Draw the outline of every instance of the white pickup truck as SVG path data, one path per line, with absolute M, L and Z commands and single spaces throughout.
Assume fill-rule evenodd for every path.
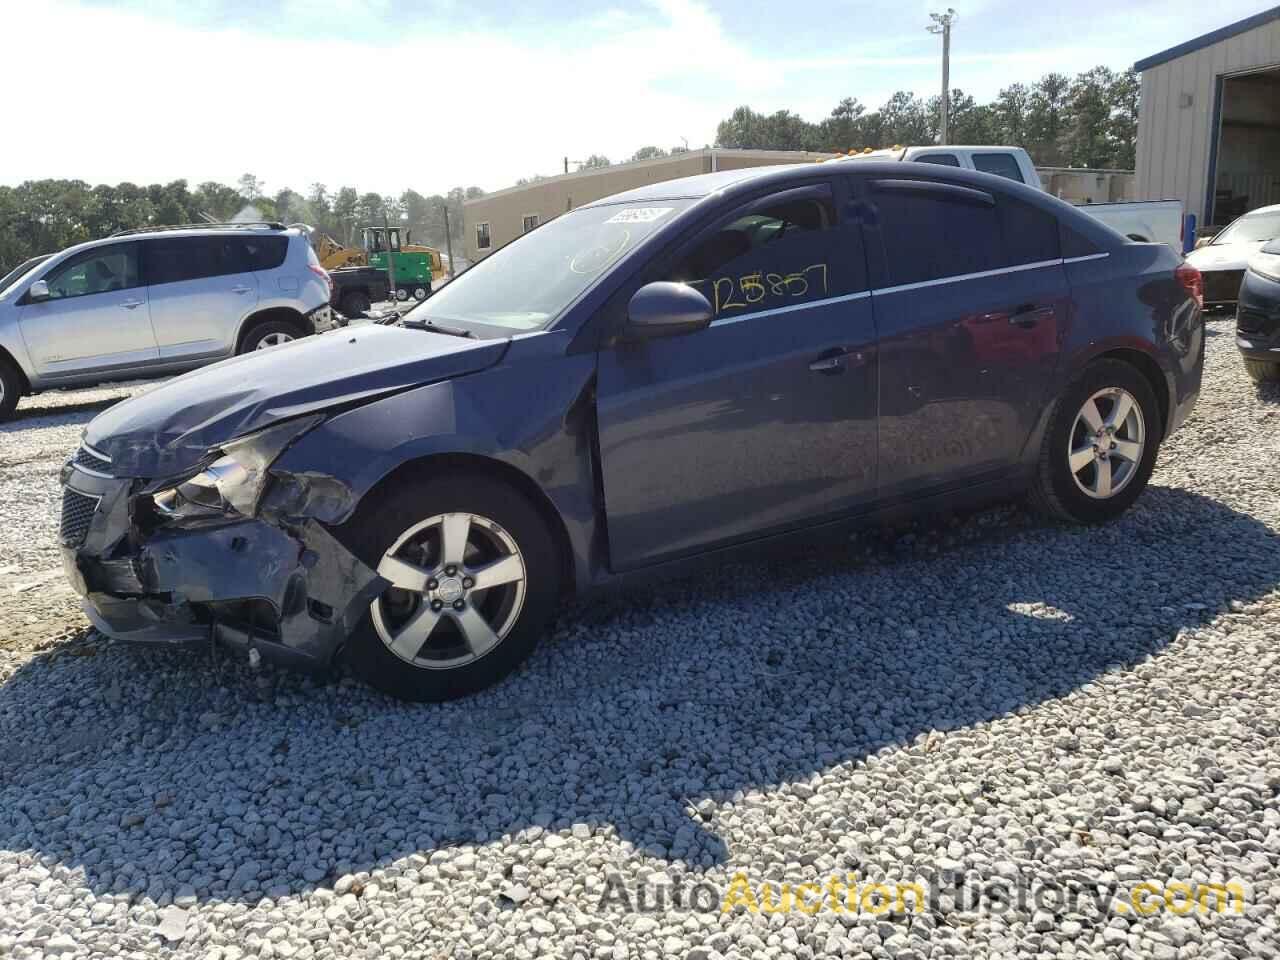
M 1010 146 L 935 146 L 897 147 L 851 154 L 838 160 L 888 159 L 939 164 L 1000 175 L 1039 189 L 1045 189 L 1026 149 Z M 1182 253 L 1184 221 L 1182 205 L 1178 199 L 1081 204 L 1080 209 L 1132 240 L 1165 243 Z

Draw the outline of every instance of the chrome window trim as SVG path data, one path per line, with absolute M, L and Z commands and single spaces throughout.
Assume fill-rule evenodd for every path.
M 1066 258 L 1062 261 L 1065 264 L 1070 264 L 1108 258 L 1110 255 L 1108 251 L 1095 254 Z
M 709 327 L 727 326 L 748 320 L 783 314 L 814 307 L 858 300 L 867 298 L 871 296 L 872 291 L 868 290 L 851 294 L 825 298 L 788 305 L 736 316 L 718 318 L 710 323 Z
M 1032 263 L 929 280 L 880 288 L 873 288 L 872 292 L 877 295 L 908 291 L 953 283 L 967 280 L 987 278 L 1006 274 L 1063 265 L 1063 259 L 1054 259 Z

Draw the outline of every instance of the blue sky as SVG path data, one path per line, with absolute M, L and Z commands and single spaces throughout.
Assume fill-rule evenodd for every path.
M 900 88 L 930 96 L 938 86 L 940 41 L 923 29 L 937 3 L 837 0 L 655 0 L 495 3 L 457 0 L 43 0 L 39 3 L 5 1 L 6 34 L 57 39 L 9 49 L 0 64 L 6 90 L 23 90 L 35 76 L 51 95 L 43 100 L 80 103 L 0 154 L 0 183 L 55 175 L 98 181 L 223 180 L 253 171 L 273 189 L 318 181 L 394 193 L 407 187 L 430 193 L 470 183 L 496 190 L 532 173 L 555 173 L 562 157 L 601 152 L 619 161 L 644 144 L 709 143 L 718 121 L 743 102 L 763 111 L 790 108 L 815 121 L 846 95 L 875 107 Z M 951 0 L 959 14 L 953 41 L 952 85 L 987 100 L 1008 83 L 1032 81 L 1050 69 L 1071 74 L 1101 63 L 1121 70 L 1140 58 L 1264 9 L 1258 3 L 1143 0 L 1123 4 L 1090 0 L 1043 5 L 997 0 Z M 398 81 L 394 98 L 374 83 L 390 75 Z

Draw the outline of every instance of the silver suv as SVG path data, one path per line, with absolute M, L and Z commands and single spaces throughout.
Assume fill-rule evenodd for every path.
M 331 327 L 331 281 L 302 232 L 266 222 L 145 228 L 82 244 L 34 263 L 0 290 L 0 420 L 9 417 L 20 396 L 51 389 L 178 373 L 231 356 L 276 345 Z

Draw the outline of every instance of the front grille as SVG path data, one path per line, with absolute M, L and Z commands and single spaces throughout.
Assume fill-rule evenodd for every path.
M 95 498 L 84 495 L 69 488 L 64 488 L 63 495 L 60 528 L 60 538 L 65 545 L 78 547 L 82 544 L 99 501 Z
M 1206 303 L 1215 303 L 1234 302 L 1238 299 L 1243 277 L 1244 270 L 1231 270 L 1229 271 L 1207 271 L 1202 274 L 1204 289 L 1204 299 Z
M 104 458 L 82 445 L 77 450 L 73 458 L 73 464 L 78 465 L 103 474 L 110 475 L 111 461 Z

